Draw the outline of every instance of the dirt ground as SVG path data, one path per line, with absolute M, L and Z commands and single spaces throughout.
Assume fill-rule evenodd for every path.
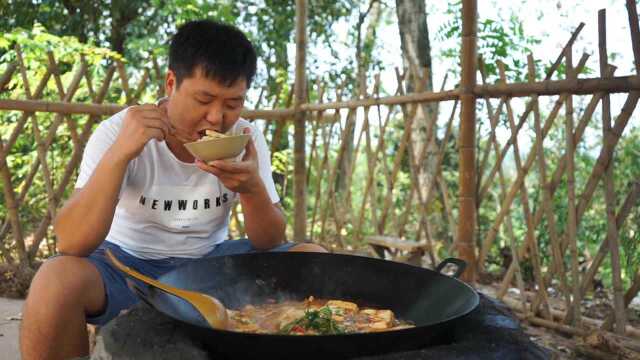
M 15 360 L 20 359 L 18 343 L 18 336 L 23 300 L 0 298 L 0 357 L 4 360 Z

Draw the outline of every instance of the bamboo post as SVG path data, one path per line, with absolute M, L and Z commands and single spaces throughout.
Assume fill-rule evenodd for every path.
M 461 58 L 462 70 L 460 91 L 461 111 L 461 116 L 459 140 L 459 204 L 458 235 L 456 248 L 461 259 L 467 262 L 467 270 L 462 274 L 461 279 L 472 284 L 475 283 L 476 273 L 475 234 L 476 217 L 475 160 L 475 108 L 476 100 L 473 91 L 476 84 L 476 68 L 477 0 L 462 0 L 462 52 Z
M 603 180 L 605 198 L 607 222 L 607 236 L 611 258 L 612 279 L 614 300 L 615 330 L 616 334 L 624 334 L 626 322 L 624 299 L 624 293 L 621 276 L 618 231 L 616 224 L 615 208 L 616 204 L 614 185 L 614 171 L 613 161 L 609 161 L 606 168 Z M 605 79 L 608 62 L 606 36 L 606 9 L 600 9 L 598 15 L 600 75 Z M 602 101 L 603 138 L 605 142 L 612 138 L 608 135 L 611 131 L 611 119 L 610 98 L 608 94 L 604 94 Z M 616 155 L 612 154 L 612 160 Z
M 294 106 L 295 113 L 294 122 L 294 230 L 294 241 L 299 242 L 306 242 L 306 165 L 305 144 L 306 114 L 300 107 L 305 98 L 306 78 L 306 56 L 307 36 L 306 32 L 307 16 L 307 0 L 296 0 L 296 57 L 295 80 L 294 91 L 295 95 Z

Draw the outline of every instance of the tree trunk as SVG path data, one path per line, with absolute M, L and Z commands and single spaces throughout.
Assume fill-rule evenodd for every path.
M 432 66 L 425 0 L 396 0 L 396 6 L 404 68 L 404 70 L 408 75 L 406 83 L 406 93 L 418 91 L 433 91 Z M 417 172 L 420 185 L 418 189 L 422 194 L 423 199 L 430 198 L 428 192 L 431 188 L 430 183 L 435 180 L 434 172 L 436 157 L 431 155 L 437 153 L 437 146 L 435 141 L 437 114 L 437 104 L 426 104 L 422 103 L 415 113 L 415 118 L 413 122 L 411 138 L 414 158 L 419 160 L 424 152 L 424 147 L 427 146 L 427 155 L 424 161 L 420 163 Z M 427 132 L 433 123 L 433 130 L 431 138 L 427 140 Z
M 376 36 L 376 31 L 380 18 L 380 2 L 377 0 L 370 0 L 367 10 L 359 15 L 359 19 L 356 28 L 357 33 L 356 44 L 356 67 L 357 65 L 356 80 L 357 86 L 355 92 L 357 98 L 365 95 L 367 87 L 367 73 L 371 63 L 372 51 Z M 348 199 L 347 192 L 351 190 L 347 188 L 348 182 L 347 176 L 351 173 L 353 158 L 355 133 L 356 125 L 349 122 L 355 122 L 357 118 L 355 112 L 352 116 L 347 117 L 345 131 L 350 131 L 345 138 L 347 145 L 343 156 L 340 160 L 339 169 L 336 179 L 336 195 L 344 199 Z M 369 20 L 364 38 L 362 36 L 362 28 L 367 17 L 369 17 Z M 351 204 L 344 204 L 345 208 L 349 209 Z

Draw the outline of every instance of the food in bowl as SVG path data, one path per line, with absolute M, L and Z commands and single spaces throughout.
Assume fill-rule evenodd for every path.
M 376 332 L 404 329 L 416 326 L 410 322 L 397 319 L 391 310 L 385 309 L 363 308 L 352 302 L 340 300 L 317 299 L 312 296 L 302 301 L 288 301 L 255 305 L 247 305 L 239 310 L 228 310 L 229 320 L 228 330 L 247 333 L 275 334 L 286 335 L 327 335 Z
M 206 162 L 223 159 L 232 159 L 239 155 L 244 149 L 251 135 L 247 134 L 231 135 L 224 134 L 211 130 L 206 130 L 203 137 L 196 141 L 183 144 L 189 152 L 196 158 Z
M 223 138 L 228 136 L 226 135 L 218 132 L 214 130 L 205 130 L 205 135 L 200 139 L 197 141 L 204 141 L 209 140 Z

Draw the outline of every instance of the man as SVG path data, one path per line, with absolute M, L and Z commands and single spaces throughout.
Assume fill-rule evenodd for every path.
M 250 41 L 235 27 L 209 21 L 195 21 L 183 25 L 171 41 L 169 63 L 165 84 L 168 97 L 156 105 L 150 104 L 130 107 L 100 124 L 90 139 L 85 150 L 75 191 L 60 211 L 54 223 L 60 255 L 46 261 L 34 277 L 24 309 L 20 339 L 23 359 L 52 359 L 85 356 L 88 352 L 86 323 L 103 325 L 139 300 L 127 287 L 124 278 L 105 258 L 105 250 L 110 249 L 124 264 L 152 277 L 157 277 L 195 258 L 259 251 L 326 251 L 318 245 L 284 243 L 286 222 L 272 178 L 268 149 L 263 136 L 252 124 L 239 118 L 246 94 L 256 70 L 256 53 Z M 240 159 L 215 161 L 207 164 L 193 157 L 182 144 L 202 138 L 207 130 L 233 134 L 250 133 L 251 137 Z M 235 199 L 241 203 L 248 240 L 226 241 L 230 210 Z

